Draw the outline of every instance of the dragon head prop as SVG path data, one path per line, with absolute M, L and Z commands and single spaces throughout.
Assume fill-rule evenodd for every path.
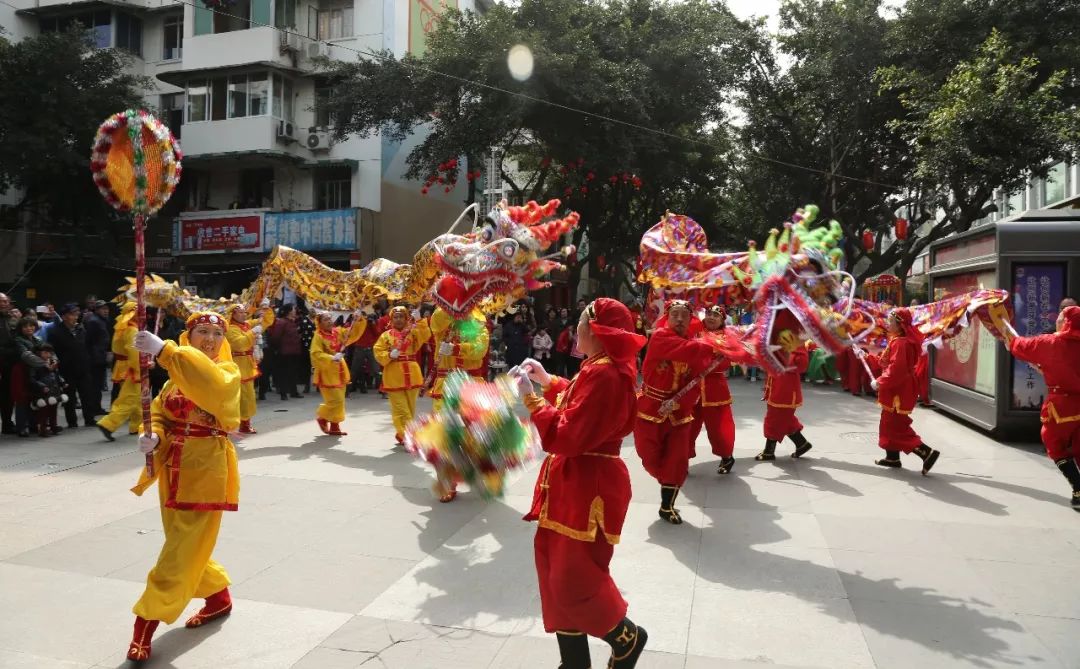
M 435 268 L 441 274 L 431 291 L 435 303 L 456 318 L 463 318 L 481 304 L 485 312 L 500 311 L 531 291 L 546 287 L 544 276 L 564 266 L 555 259 L 569 256 L 574 247 L 568 246 L 553 254 L 542 254 L 579 223 L 579 216 L 575 211 L 558 217 L 559 200 L 555 199 L 541 205 L 532 200 L 524 206 L 510 206 L 504 201 L 494 208 L 466 235 L 443 235 L 430 243 Z

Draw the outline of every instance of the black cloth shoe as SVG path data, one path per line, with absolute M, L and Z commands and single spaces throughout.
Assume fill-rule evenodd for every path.
M 722 458 L 719 464 L 718 468 L 717 473 L 722 475 L 730 473 L 734 465 L 735 461 L 734 457 L 729 457 L 725 458 Z
M 675 499 L 677 498 L 680 488 L 679 486 L 661 485 L 661 503 L 659 511 L 659 517 L 672 524 L 677 525 L 683 522 L 678 511 L 674 506 Z
M 591 669 L 591 659 L 587 635 L 577 631 L 561 631 L 556 632 L 561 658 L 560 669 Z
M 116 441 L 111 432 L 101 425 L 97 425 L 97 427 L 101 432 L 106 440 L 110 442 Z
M 624 618 L 613 630 L 604 636 L 603 640 L 612 647 L 612 655 L 607 665 L 608 669 L 634 669 L 644 649 L 648 639 L 648 635 L 645 629 L 636 625 L 628 618 Z
M 755 457 L 755 461 L 775 461 L 775 451 L 777 443 L 775 440 L 767 440 L 766 442 L 765 449 Z
M 875 461 L 875 464 L 880 466 L 892 468 L 901 468 L 902 464 L 899 451 L 890 450 L 886 450 L 886 457 Z
M 799 458 L 813 448 L 812 444 L 803 436 L 801 432 L 797 432 L 789 435 L 789 439 L 795 444 L 796 448 L 792 455 L 793 458 Z
M 923 460 L 922 475 L 926 476 L 932 468 L 940 456 L 940 452 L 932 449 L 924 444 L 922 444 L 912 452 Z
M 305 396 L 299 393 L 294 393 L 290 395 L 290 397 L 295 398 L 302 398 Z M 307 391 L 305 392 L 309 392 L 311 391 Z
M 1080 468 L 1074 458 L 1065 458 L 1055 462 L 1059 469 L 1068 481 L 1073 489 L 1071 500 L 1071 505 L 1074 510 L 1080 512 Z

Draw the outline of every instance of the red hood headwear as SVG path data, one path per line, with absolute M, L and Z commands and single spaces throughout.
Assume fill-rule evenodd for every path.
M 1080 307 L 1076 306 L 1067 306 L 1061 313 L 1064 318 L 1064 323 L 1060 334 L 1070 338 L 1080 339 Z
M 893 309 L 890 313 L 890 318 L 896 318 L 902 329 L 902 336 L 907 338 L 919 348 L 921 352 L 924 337 L 920 331 L 914 326 L 912 313 L 909 308 L 902 307 Z
M 634 319 L 628 308 L 619 301 L 608 298 L 598 298 L 587 309 L 591 331 L 600 341 L 606 354 L 614 361 L 621 372 L 628 375 L 635 381 L 637 377 L 636 357 L 647 341 L 645 337 L 636 333 Z

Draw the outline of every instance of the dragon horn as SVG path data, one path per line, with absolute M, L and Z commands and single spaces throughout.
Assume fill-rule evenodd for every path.
M 777 255 L 777 237 L 780 231 L 774 228 L 769 231 L 769 236 L 765 245 L 765 252 L 766 260 L 771 260 Z
M 780 255 L 787 255 L 792 253 L 790 242 L 793 224 L 790 222 L 786 222 L 782 233 L 781 234 L 777 248 Z
M 808 226 L 814 222 L 821 211 L 818 206 L 814 204 L 807 204 L 804 208 L 803 220 Z

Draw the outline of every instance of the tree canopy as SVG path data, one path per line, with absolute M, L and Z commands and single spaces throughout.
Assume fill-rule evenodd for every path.
M 0 190 L 17 189 L 23 194 L 14 211 L 15 216 L 28 212 L 30 220 L 55 226 L 71 225 L 78 226 L 99 222 L 112 214 L 90 179 L 89 166 L 92 142 L 99 124 L 114 112 L 143 104 L 138 90 L 146 85 L 142 79 L 125 71 L 127 57 L 123 52 L 112 49 L 94 49 L 84 32 L 46 33 L 13 43 L 0 35 Z

